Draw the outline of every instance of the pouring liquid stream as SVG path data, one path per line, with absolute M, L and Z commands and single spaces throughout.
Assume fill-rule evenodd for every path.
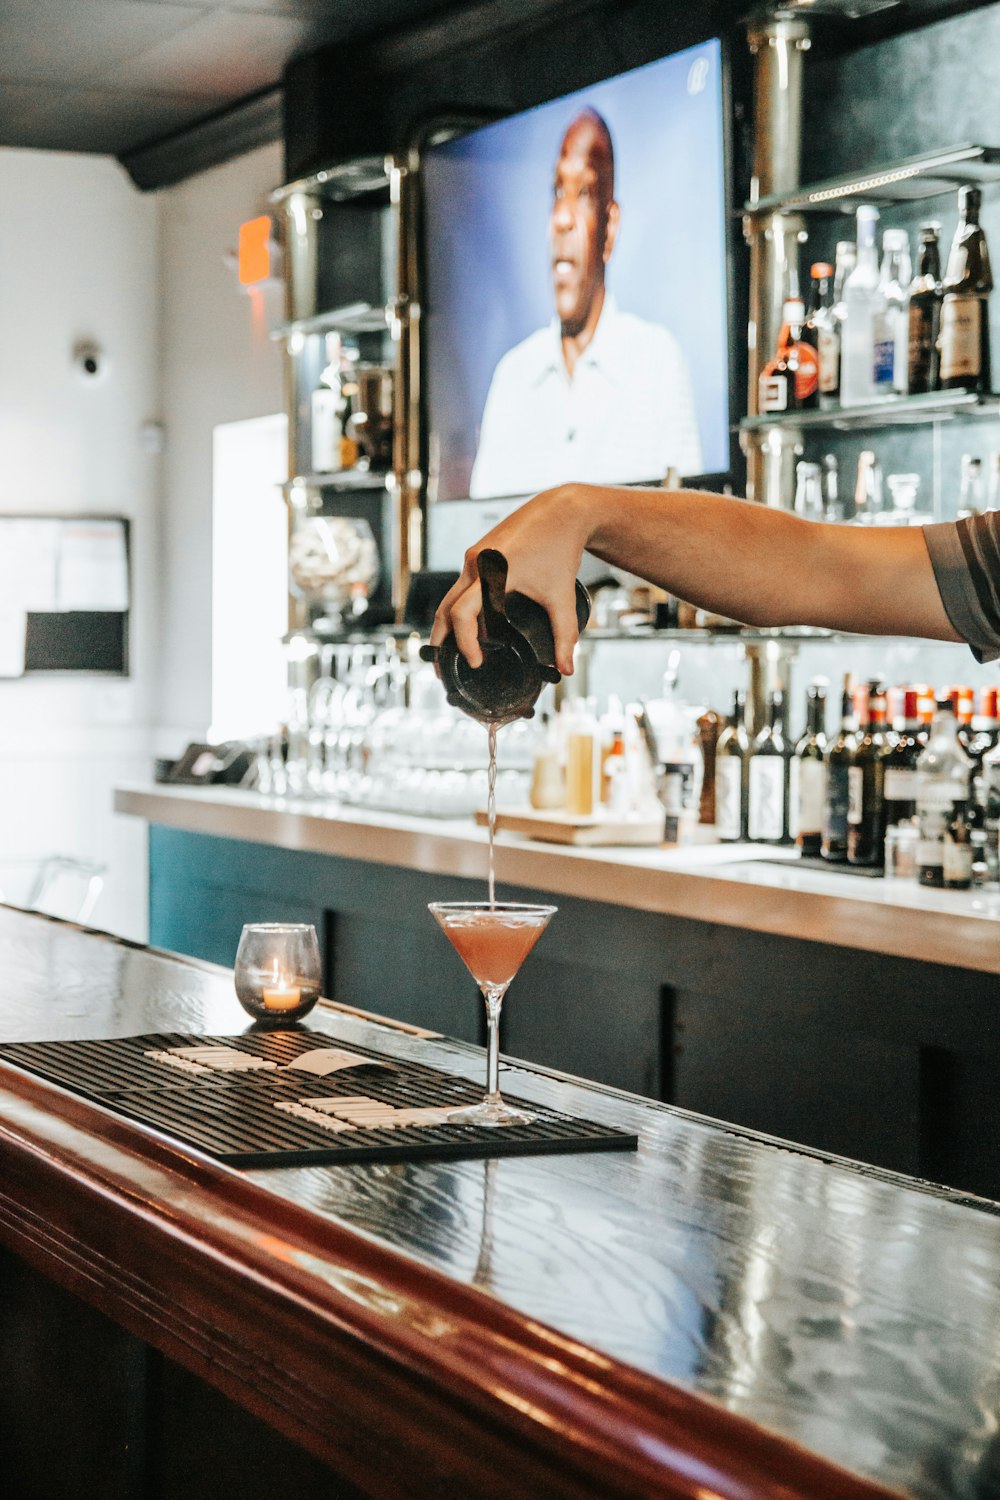
M 491 907 L 495 906 L 495 851 L 496 805 L 497 749 L 497 725 L 489 724 L 488 731 L 489 765 L 488 770 L 488 803 L 487 807 L 488 827 L 488 900 Z

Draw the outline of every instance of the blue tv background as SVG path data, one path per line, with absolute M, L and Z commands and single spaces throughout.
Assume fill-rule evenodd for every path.
M 621 225 L 606 281 L 621 308 L 671 328 L 685 353 L 694 386 L 705 472 L 725 471 L 729 465 L 728 352 L 721 44 L 712 40 L 429 149 L 423 162 L 426 293 L 425 377 L 431 469 L 430 499 L 465 498 L 488 386 L 498 358 L 553 317 L 548 227 L 555 165 L 565 129 L 585 104 L 597 109 L 609 124 L 615 149 L 616 196 L 621 208 Z

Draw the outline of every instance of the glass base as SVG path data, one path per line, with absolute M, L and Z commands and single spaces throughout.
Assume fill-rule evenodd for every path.
M 528 1112 L 510 1105 L 499 1099 L 486 1098 L 479 1104 L 464 1107 L 450 1113 L 448 1117 L 448 1123 L 468 1124 L 478 1126 L 493 1127 L 533 1122 L 536 1117 Z

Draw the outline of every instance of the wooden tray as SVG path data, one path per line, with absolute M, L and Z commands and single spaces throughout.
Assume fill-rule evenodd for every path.
M 664 818 L 629 820 L 598 815 L 583 817 L 556 810 L 523 809 L 497 811 L 496 822 L 498 831 L 520 834 L 536 840 L 585 847 L 608 846 L 658 846 L 664 841 Z M 476 823 L 481 826 L 487 826 L 488 816 L 485 809 L 476 812 Z

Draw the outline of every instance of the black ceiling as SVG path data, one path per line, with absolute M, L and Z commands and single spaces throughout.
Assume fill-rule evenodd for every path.
M 206 164 L 196 143 L 203 129 L 212 142 L 230 134 L 280 135 L 280 80 L 289 60 L 323 45 L 384 32 L 453 8 L 443 0 L 0 0 L 0 145 L 112 154 L 126 161 L 194 128 L 196 168 Z M 245 105 L 253 124 L 240 120 Z
M 288 63 L 320 48 L 383 39 L 402 33 L 401 42 L 444 33 L 458 12 L 464 17 L 460 31 L 490 33 L 500 24 L 523 25 L 551 13 L 580 7 L 580 0 L 0 0 L 0 146 L 106 153 L 119 157 L 141 186 L 152 187 L 175 180 L 281 134 L 281 80 Z M 970 7 L 983 0 L 947 5 L 938 0 L 890 0 L 895 26 Z M 872 0 L 854 0 L 862 11 Z M 818 0 L 817 12 L 832 1 Z M 605 0 L 613 7 L 629 0 Z M 832 0 L 838 9 L 850 0 Z M 785 0 L 793 8 L 804 0 Z

